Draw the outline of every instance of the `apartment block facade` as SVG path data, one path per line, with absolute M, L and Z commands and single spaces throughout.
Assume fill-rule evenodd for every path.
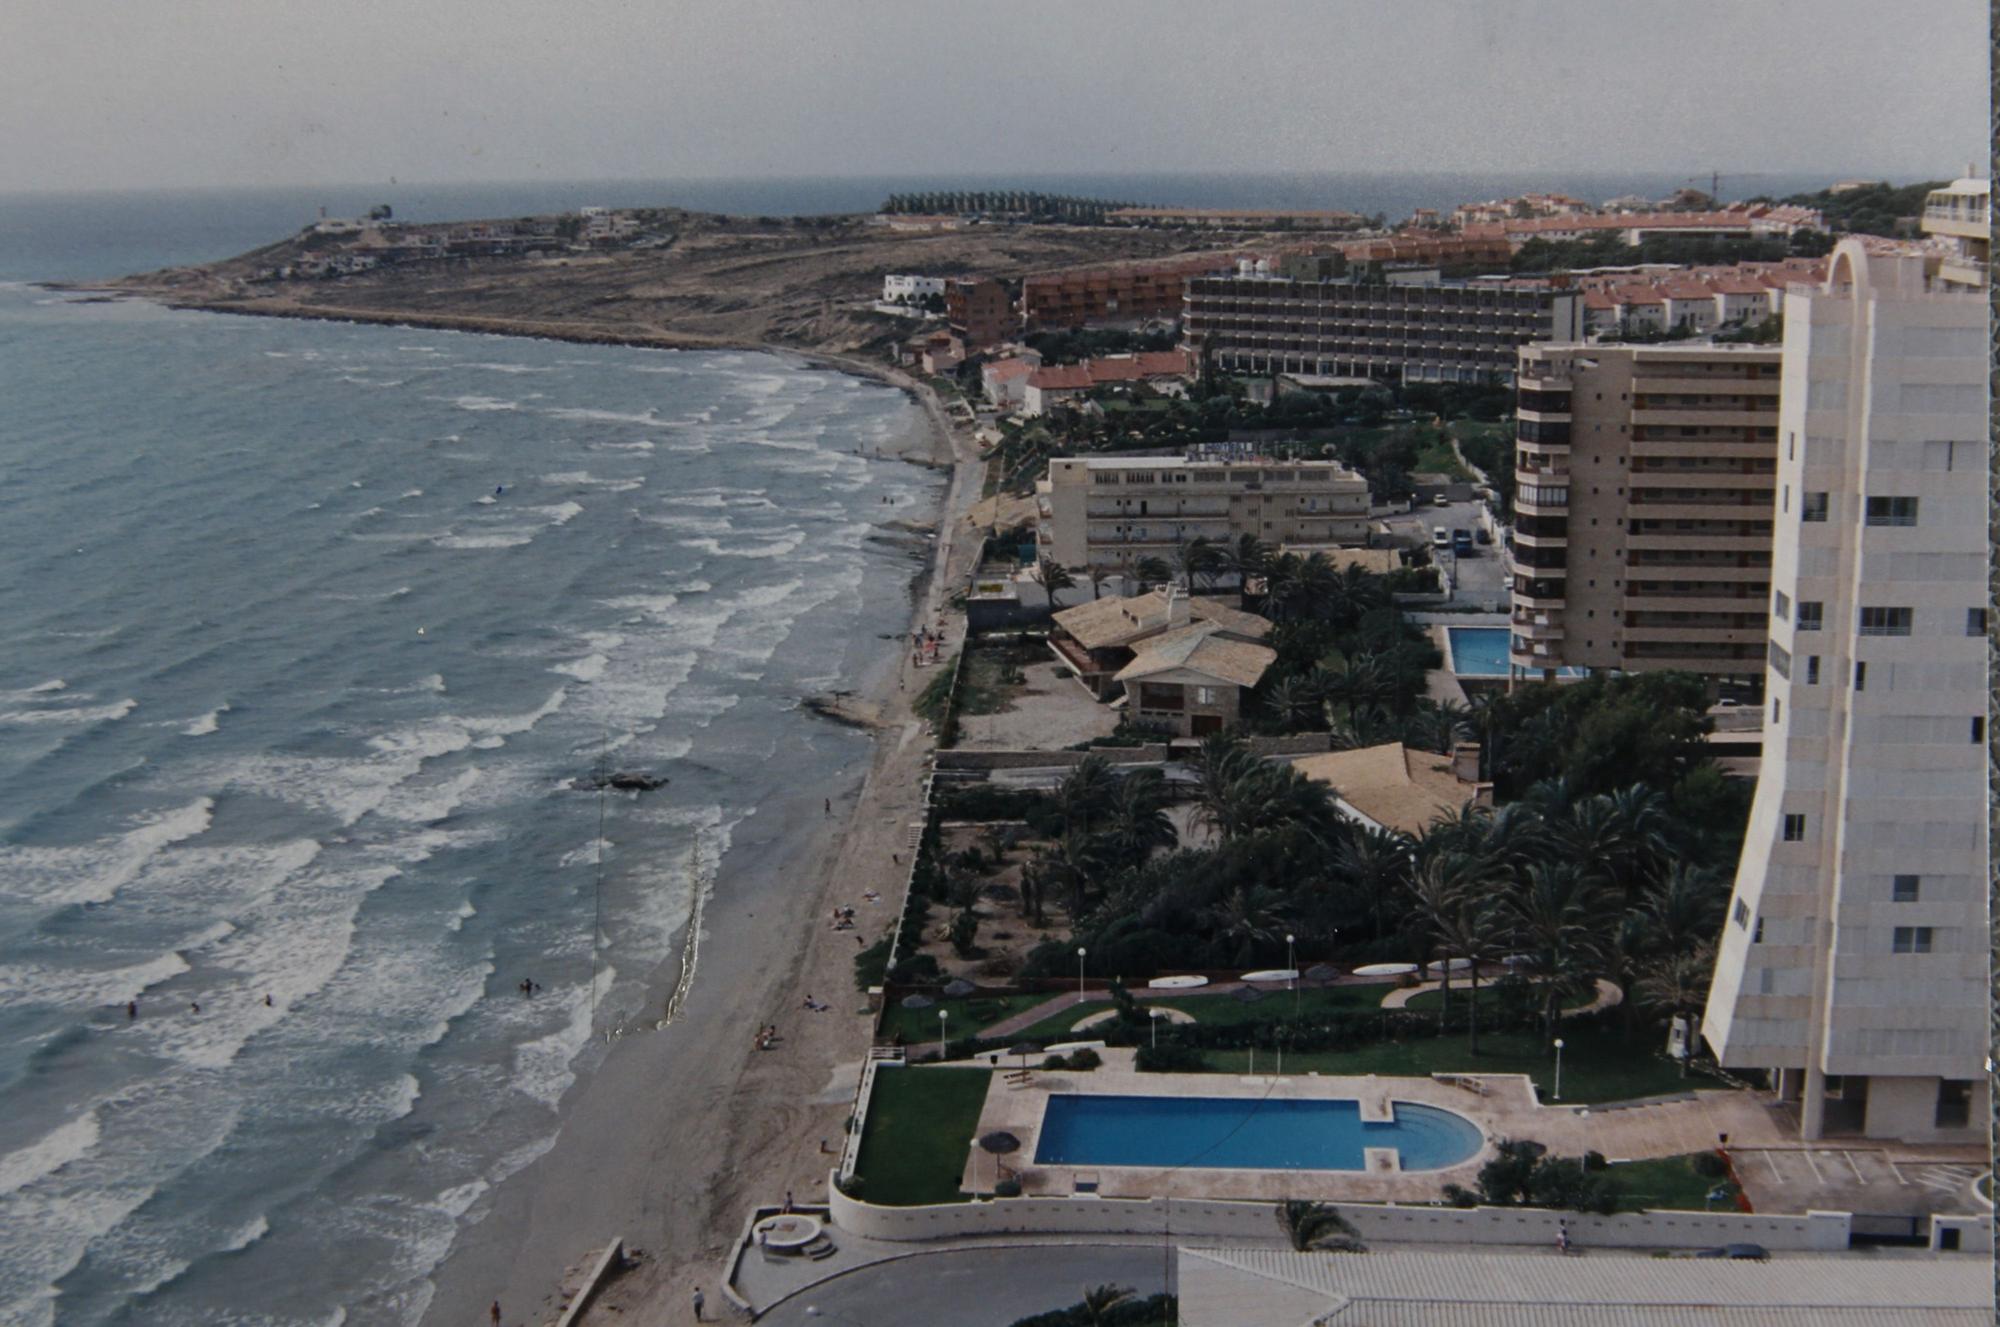
M 1390 285 L 1339 280 L 1309 281 L 1240 273 L 1188 279 L 1183 331 L 1187 348 L 1229 372 L 1432 382 L 1479 382 L 1511 379 L 1520 347 L 1536 341 L 1575 341 L 1582 337 L 1581 297 L 1574 292 L 1467 284 Z
M 1196 452 L 1189 456 L 1093 456 L 1051 459 L 1046 477 L 1037 483 L 1038 551 L 1067 567 L 1130 572 L 1141 559 L 1157 557 L 1171 562 L 1178 548 L 1201 537 L 1215 544 L 1232 544 L 1248 533 L 1273 548 L 1281 544 L 1366 544 L 1370 498 L 1365 478 L 1336 461 L 1279 459 L 1244 450 L 1232 454 Z
M 1232 267 L 1237 260 L 1233 253 L 1215 253 L 1164 260 L 1075 269 L 1032 275 L 1022 281 L 1021 308 L 1027 329 L 1073 328 L 1100 323 L 1179 319 L 1183 311 L 1185 282 L 1189 277 Z
M 1563 665 L 1637 671 L 1679 669 L 1756 682 L 1764 670 L 1778 444 L 1780 353 L 1777 348 L 1728 345 L 1561 345 L 1530 346 L 1519 352 L 1510 667 L 1517 677 L 1552 678 Z
M 1987 1137 L 1988 1103 L 1987 610 L 1988 463 L 1986 306 L 1983 297 L 1926 277 L 1922 258 L 1870 258 L 1858 241 L 1841 242 L 1822 290 L 1787 298 L 1763 762 L 1701 1031 L 1724 1067 L 1770 1071 L 1780 1098 L 1794 1102 L 1806 1139 L 1849 1134 L 1908 1141 L 1972 1142 Z
M 951 279 L 944 289 L 947 321 L 950 328 L 968 348 L 978 349 L 1006 340 L 1018 327 L 1007 287 L 997 279 Z
M 1991 180 L 1966 176 L 1928 195 L 1920 226 L 1925 235 L 1944 239 L 1952 250 L 1941 259 L 1938 276 L 1944 283 L 1969 288 L 1983 288 L 1987 285 L 1991 229 Z

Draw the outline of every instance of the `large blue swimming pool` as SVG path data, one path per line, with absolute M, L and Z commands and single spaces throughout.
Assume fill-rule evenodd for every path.
M 1510 630 L 1504 627 L 1448 627 L 1447 632 L 1449 638 L 1451 671 L 1457 676 L 1479 678 L 1503 678 L 1508 675 Z M 1558 677 L 1582 677 L 1585 671 L 1576 667 L 1565 667 L 1558 670 Z
M 1468 1159 L 1481 1148 L 1482 1134 L 1470 1121 L 1450 1111 L 1411 1103 L 1394 1103 L 1394 1123 L 1363 1123 L 1354 1100 L 1277 1100 L 1057 1094 L 1049 1099 L 1035 1155 L 1037 1164 L 1359 1171 L 1365 1168 L 1364 1148 L 1396 1148 L 1403 1170 L 1436 1170 Z

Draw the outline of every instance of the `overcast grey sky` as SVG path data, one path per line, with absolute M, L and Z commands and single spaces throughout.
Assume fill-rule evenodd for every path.
M 515 0 L 0 0 L 0 189 L 731 176 L 1038 172 L 1694 169 L 1863 172 L 1906 178 L 1946 174 L 1986 158 L 1986 7 L 1977 0 L 1078 0 L 745 0 L 709 3 Z

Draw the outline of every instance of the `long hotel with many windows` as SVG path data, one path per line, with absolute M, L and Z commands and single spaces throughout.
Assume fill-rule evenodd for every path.
M 1582 336 L 1581 296 L 1576 293 L 1478 283 L 1391 284 L 1275 276 L 1248 264 L 1235 275 L 1189 277 L 1182 331 L 1187 348 L 1228 372 L 1424 382 L 1502 382 L 1513 375 L 1517 351 L 1528 342 L 1574 340 Z
M 1769 1072 L 1807 1139 L 1847 1134 L 1910 1141 L 1969 1142 L 1986 1138 L 1988 1018 L 1988 464 L 1986 304 L 1982 294 L 1926 276 L 1922 259 L 1875 257 L 1852 239 L 1836 247 L 1825 288 L 1786 298 L 1763 760 L 1701 1030 L 1723 1067 Z
M 1726 345 L 1558 345 L 1532 345 L 1519 351 L 1510 667 L 1518 678 L 1552 677 L 1565 665 L 1638 671 L 1673 668 L 1757 682 L 1763 673 L 1774 496 L 1780 355 L 1776 348 Z

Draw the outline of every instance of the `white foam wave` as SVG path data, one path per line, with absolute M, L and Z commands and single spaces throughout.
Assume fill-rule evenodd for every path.
M 664 618 L 679 601 L 679 595 L 669 593 L 656 595 L 631 595 L 615 597 L 598 601 L 602 606 L 655 618 Z
M 15 962 L 0 967 L 0 1007 L 89 1008 L 116 1006 L 137 998 L 154 986 L 190 971 L 188 962 L 179 952 L 170 952 L 144 962 L 120 968 L 93 970 Z
M 421 488 L 411 488 L 399 496 L 404 500 L 420 497 L 424 495 L 424 490 Z
M 155 855 L 169 846 L 205 833 L 212 820 L 214 801 L 206 795 L 187 805 L 147 815 L 126 832 L 83 845 L 56 847 L 0 846 L 0 894 L 60 905 L 105 902 L 134 879 Z
M 561 673 L 585 682 L 594 681 L 603 675 L 609 661 L 607 656 L 601 653 L 594 653 L 578 659 L 555 665 L 551 671 Z
M 647 439 L 627 442 L 606 442 L 591 444 L 591 450 L 608 451 L 650 453 L 655 450 L 655 443 Z
M 550 524 L 554 526 L 564 525 L 585 510 L 581 505 L 573 501 L 567 501 L 551 506 L 536 507 L 529 509 L 550 516 Z
M 52 697 L 68 688 L 67 682 L 60 678 L 55 678 L 30 687 L 14 690 L 0 690 L 0 703 L 18 704 L 33 703 Z
M 583 865 L 595 866 L 603 860 L 601 840 L 593 839 L 581 847 L 565 853 L 558 861 L 559 868 L 566 868 Z
M 642 487 L 646 481 L 642 478 L 610 478 L 598 477 L 586 470 L 549 473 L 539 476 L 539 483 L 573 487 L 590 487 L 612 492 L 626 492 Z
M 489 550 L 524 546 L 532 542 L 536 531 L 517 531 L 507 533 L 496 533 L 476 535 L 464 535 L 450 534 L 436 537 L 431 542 L 437 547 L 456 550 Z
M 521 408 L 519 402 L 506 399 L 474 394 L 466 394 L 453 398 L 448 398 L 448 403 L 470 412 L 494 412 L 517 411 Z
M 494 495 L 488 494 L 482 496 L 475 500 L 475 505 L 489 506 L 493 505 L 498 501 Z
M 462 902 L 452 918 L 447 921 L 447 929 L 454 933 L 460 931 L 466 921 L 477 915 L 477 909 L 469 900 Z
M 550 366 L 535 366 L 515 363 L 497 362 L 466 362 L 463 367 L 510 374 L 522 374 L 556 372 L 560 370 Z
M 230 710 L 231 706 L 226 703 L 190 721 L 182 731 L 186 736 L 202 736 L 212 734 L 218 730 L 220 716 Z
M 805 531 L 796 529 L 767 539 L 726 546 L 713 538 L 686 539 L 678 541 L 682 546 L 698 549 L 715 556 L 761 559 L 782 557 L 795 551 L 804 543 Z
M 630 423 L 656 427 L 666 426 L 670 421 L 662 420 L 654 409 L 649 408 L 642 413 L 621 412 L 601 409 L 576 407 L 548 407 L 538 412 L 553 418 L 583 422 Z
M 522 1043 L 515 1048 L 512 1086 L 519 1092 L 554 1110 L 575 1076 L 571 1064 L 591 1038 L 592 1014 L 589 989 L 580 987 L 564 992 L 568 1005 L 568 1019 L 562 1026 L 545 1035 Z M 616 979 L 616 971 L 607 963 L 596 978 L 607 989 Z
M 449 816 L 484 777 L 484 770 L 470 767 L 439 783 L 418 788 L 406 787 L 403 795 L 391 802 L 384 802 L 383 813 L 395 819 L 411 823 L 433 823 Z
M 98 1143 L 101 1132 L 98 1115 L 93 1109 L 57 1127 L 30 1144 L 0 1156 L 0 1197 L 10 1195 L 52 1174 L 88 1153 Z
M 46 708 L 0 712 L 0 722 L 26 726 L 61 724 L 85 724 L 111 721 L 123 718 L 134 710 L 138 703 L 135 699 L 127 698 L 117 702 L 100 706 L 74 706 L 63 708 Z

